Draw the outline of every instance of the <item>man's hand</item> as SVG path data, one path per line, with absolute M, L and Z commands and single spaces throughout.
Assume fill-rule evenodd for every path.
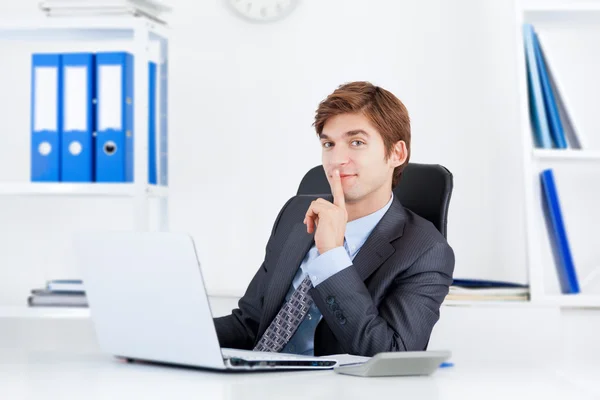
M 315 240 L 315 244 L 320 254 L 337 247 L 343 246 L 348 215 L 345 206 L 345 200 L 339 170 L 335 170 L 331 182 L 331 186 L 333 197 L 333 204 L 321 198 L 312 202 L 305 216 L 304 222 L 307 226 L 307 232 L 312 233 L 316 226 Z

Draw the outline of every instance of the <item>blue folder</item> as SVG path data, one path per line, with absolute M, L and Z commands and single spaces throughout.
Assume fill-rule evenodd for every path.
M 157 67 L 155 62 L 149 62 L 149 103 L 148 140 L 148 184 L 157 184 L 157 167 L 156 140 L 156 87 L 157 89 L 156 80 L 156 71 Z
M 96 152 L 95 181 L 100 182 L 133 182 L 133 155 L 134 137 L 133 108 L 134 104 L 133 91 L 133 56 L 126 52 L 98 52 L 96 56 L 96 92 L 97 96 L 96 119 Z
M 554 93 L 553 92 L 549 77 L 550 72 L 545 59 L 538 36 L 534 32 L 533 37 L 533 41 L 537 63 L 539 68 L 539 76 L 544 99 L 544 103 L 546 110 L 549 124 L 549 128 L 554 144 L 556 148 L 564 149 L 567 148 L 567 144 Z
M 523 29 L 528 77 L 528 86 L 530 109 L 534 132 L 534 135 L 537 147 L 545 148 L 549 149 L 553 147 L 545 107 L 543 93 L 540 78 L 539 67 L 535 56 L 534 35 L 534 30 L 532 24 L 524 24 Z
M 545 212 L 552 249 L 556 264 L 557 271 L 562 293 L 579 293 L 580 289 L 574 263 L 569 244 L 566 230 L 563 218 L 558 194 L 552 169 L 547 169 L 542 171 L 541 176 L 541 182 L 542 186 Z
M 168 61 L 163 61 L 160 70 L 160 87 L 161 87 L 159 100 L 160 110 L 160 141 L 159 164 L 159 185 L 168 186 L 168 108 Z
M 61 167 L 61 180 L 67 182 L 92 182 L 94 178 L 94 142 L 93 137 L 94 125 L 94 100 L 95 96 L 94 73 L 94 53 L 70 53 L 63 55 L 62 69 L 63 73 L 62 88 L 62 97 L 63 101 L 62 114 Z
M 61 109 L 61 89 L 62 75 L 60 54 L 32 54 L 31 91 L 31 147 L 30 151 L 31 157 L 30 165 L 31 169 L 31 181 L 38 182 L 60 182 L 60 163 Z

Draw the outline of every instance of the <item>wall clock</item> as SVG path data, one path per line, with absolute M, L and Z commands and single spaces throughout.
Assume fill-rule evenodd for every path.
M 300 0 L 225 0 L 226 2 L 235 14 L 249 21 L 256 22 L 272 22 L 280 20 L 289 15 L 296 7 Z

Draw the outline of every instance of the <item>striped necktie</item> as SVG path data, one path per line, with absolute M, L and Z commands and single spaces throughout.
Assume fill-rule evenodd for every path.
M 294 334 L 306 315 L 313 303 L 313 300 L 308 293 L 313 286 L 308 274 L 290 297 L 284 304 L 259 341 L 253 351 L 259 351 L 280 352 L 285 346 Z

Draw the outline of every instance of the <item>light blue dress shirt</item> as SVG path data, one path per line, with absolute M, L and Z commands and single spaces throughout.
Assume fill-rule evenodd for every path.
M 315 287 L 333 275 L 352 265 L 352 261 L 375 227 L 390 207 L 394 197 L 392 192 L 391 199 L 384 207 L 373 213 L 347 223 L 345 237 L 344 246 L 332 249 L 320 255 L 315 245 L 309 250 L 295 276 L 286 297 L 286 302 L 293 292 L 300 284 L 308 273 L 312 283 Z M 314 335 L 317 325 L 323 316 L 314 302 L 306 316 L 288 343 L 280 352 L 307 355 L 314 355 Z

